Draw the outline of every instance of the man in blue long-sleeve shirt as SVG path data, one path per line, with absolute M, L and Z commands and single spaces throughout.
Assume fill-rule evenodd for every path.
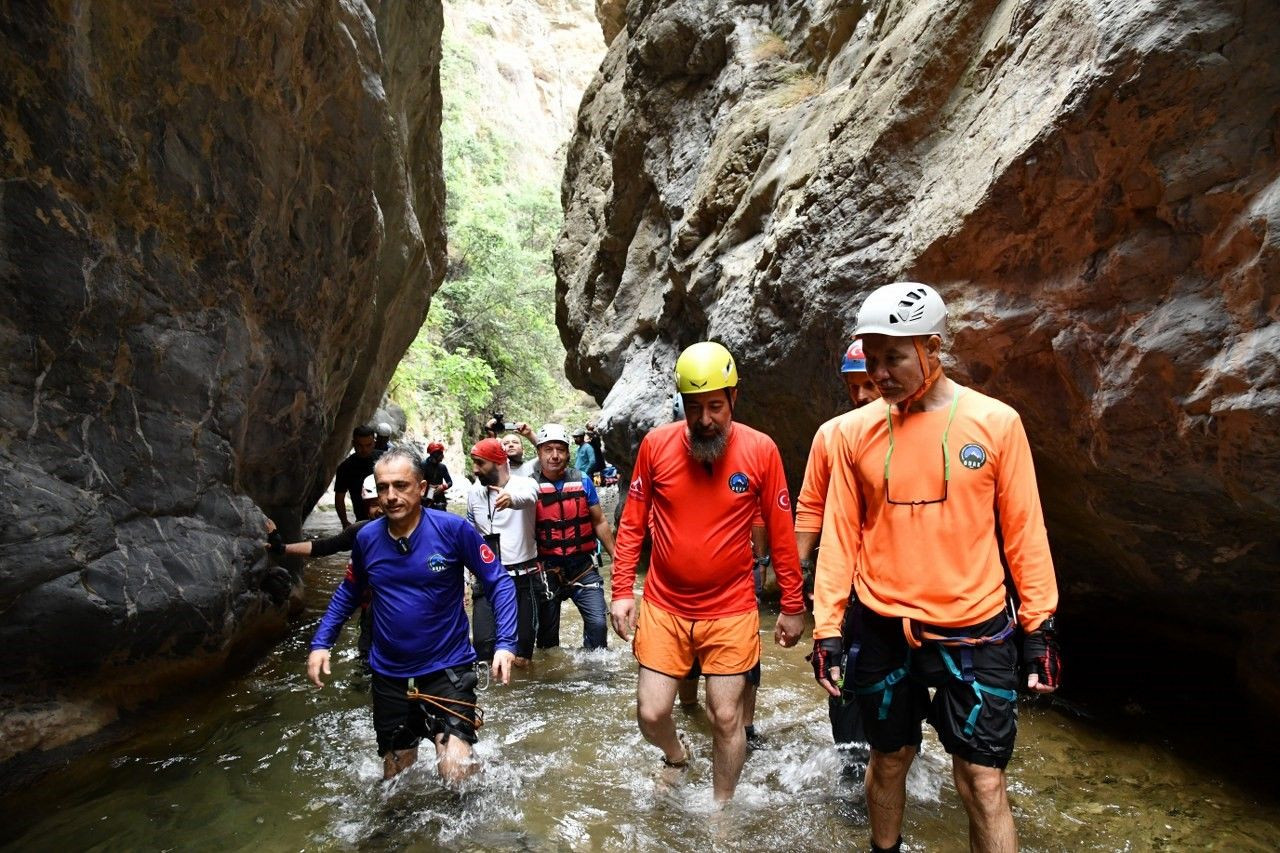
M 394 446 L 379 459 L 374 471 L 383 518 L 367 524 L 356 536 L 348 574 L 335 593 L 311 643 L 307 676 L 321 688 L 320 674 L 330 674 L 330 651 L 344 622 L 358 606 L 366 588 L 372 589 L 374 638 L 368 661 L 373 674 L 373 713 L 379 754 L 384 759 L 384 780 L 413 765 L 422 736 L 435 742 L 438 769 L 445 781 L 458 782 L 474 771 L 471 744 L 475 743 L 476 654 L 470 642 L 463 601 L 464 565 L 481 580 L 495 612 L 498 633 L 491 672 L 503 684 L 508 683 L 516 645 L 516 607 L 514 586 L 497 557 L 470 525 L 452 514 L 423 510 L 422 502 L 427 486 L 414 451 Z

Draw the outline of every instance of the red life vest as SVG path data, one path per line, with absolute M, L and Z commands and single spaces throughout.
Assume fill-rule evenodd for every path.
M 556 489 L 554 482 L 538 473 L 539 498 L 536 508 L 536 541 L 540 557 L 560 557 L 593 552 L 597 542 L 586 492 L 583 486 L 581 474 L 575 469 L 570 468 L 565 471 L 562 489 Z

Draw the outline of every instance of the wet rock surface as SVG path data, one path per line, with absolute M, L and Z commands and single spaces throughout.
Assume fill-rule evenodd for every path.
M 0 344 L 6 369 L 0 384 L 0 639 L 7 651 L 0 665 L 0 757 L 69 741 L 168 685 L 201 678 L 264 638 L 281 634 L 299 577 L 262 558 L 264 512 L 295 534 L 347 448 L 351 428 L 372 415 L 395 364 L 417 331 L 444 267 L 437 75 L 441 20 L 437 3 L 212 4 L 174 7 L 109 3 L 12 5 L 0 21 Z
M 566 226 L 557 248 L 558 310 L 572 380 L 604 401 L 611 449 L 633 448 L 644 430 L 669 418 L 669 372 L 679 348 L 707 336 L 723 341 L 738 355 L 743 382 L 739 416 L 776 436 L 795 483 L 816 425 L 846 406 L 835 368 L 861 298 L 875 286 L 896 279 L 926 280 L 941 289 L 951 308 L 950 372 L 1021 410 L 1034 450 L 1067 611 L 1096 607 L 1141 617 L 1144 643 L 1166 636 L 1215 648 L 1264 705 L 1280 709 L 1280 635 L 1272 615 L 1280 598 L 1280 356 L 1280 129 L 1279 11 L 1272 5 L 1228 2 L 933 2 L 634 0 L 582 107 L 564 186 Z

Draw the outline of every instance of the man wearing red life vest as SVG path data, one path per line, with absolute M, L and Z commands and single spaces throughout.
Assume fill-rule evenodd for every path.
M 536 508 L 535 533 L 539 556 L 550 595 L 538 603 L 537 648 L 558 647 L 561 603 L 567 598 L 572 600 L 582 616 L 584 624 L 584 649 L 606 648 L 607 642 L 607 616 L 604 603 L 603 582 L 592 561 L 598 543 L 612 558 L 614 549 L 613 532 L 602 511 L 594 484 L 586 474 L 568 466 L 569 439 L 562 425 L 549 422 L 539 430 L 536 437 L 540 467 L 534 478 L 538 484 L 539 496 Z
M 732 419 L 737 395 L 737 369 L 730 352 L 718 343 L 702 342 L 688 347 L 676 362 L 676 383 L 684 401 L 685 421 L 660 426 L 646 435 L 640 445 L 619 530 L 613 576 L 611 616 L 615 630 L 626 639 L 635 634 L 634 653 L 640 666 L 637 687 L 638 723 L 645 738 L 664 752 L 664 764 L 673 771 L 687 767 L 689 755 L 675 728 L 672 712 L 678 684 L 698 665 L 706 678 L 707 710 L 713 726 L 713 795 L 721 805 L 732 797 L 745 759 L 746 741 L 743 725 L 743 696 L 748 674 L 760 661 L 759 619 L 753 580 L 752 522 L 759 511 L 769 532 L 783 602 L 773 636 L 782 646 L 793 646 L 803 633 L 805 608 L 791 516 L 791 502 L 778 450 L 771 438 Z M 642 542 L 648 533 L 652 542 L 650 564 L 638 612 L 633 590 Z

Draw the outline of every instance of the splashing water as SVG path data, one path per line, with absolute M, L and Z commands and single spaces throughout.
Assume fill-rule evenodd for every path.
M 147 715 L 126 739 L 77 760 L 0 802 L 8 843 L 25 850 L 133 849 L 590 850 L 663 851 L 864 848 L 868 835 L 860 774 L 842 772 L 847 760 L 831 744 L 825 702 L 798 650 L 773 646 L 771 616 L 764 616 L 764 660 L 756 724 L 767 745 L 749 756 L 734 801 L 720 812 L 711 799 L 710 724 L 704 710 L 674 712 L 694 757 L 683 784 L 663 793 L 655 784 L 660 753 L 642 741 L 635 723 L 635 664 L 629 649 L 612 636 L 607 651 L 545 650 L 506 687 L 494 685 L 479 695 L 487 717 L 475 752 L 484 770 L 455 791 L 440 784 L 429 755 L 389 784 L 382 783 L 369 706 L 369 679 L 356 660 L 353 628 L 335 649 L 333 681 L 317 692 L 304 681 L 307 642 L 345 564 L 337 557 L 308 567 L 308 617 L 250 674 L 207 694 Z M 1235 849 L 1273 849 L 1280 845 L 1280 811 L 1152 747 L 1114 740 L 1046 706 L 1024 706 L 1009 783 L 1022 845 L 1029 850 L 1123 850 L 1211 846 Z M 966 818 L 952 784 L 949 759 L 930 733 L 908 780 L 907 848 L 914 850 L 967 848 Z M 563 642 L 578 643 L 582 627 L 572 603 L 564 604 Z

